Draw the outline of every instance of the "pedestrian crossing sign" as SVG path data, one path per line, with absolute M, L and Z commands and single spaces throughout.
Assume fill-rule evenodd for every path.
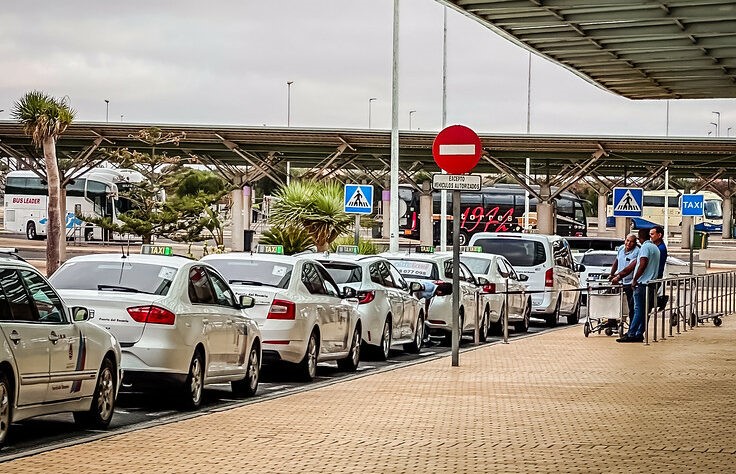
M 613 189 L 613 217 L 641 217 L 643 214 L 643 188 L 620 188 L 618 187 Z
M 371 185 L 345 184 L 344 201 L 344 210 L 346 213 L 359 214 L 371 214 L 373 211 L 373 186 Z

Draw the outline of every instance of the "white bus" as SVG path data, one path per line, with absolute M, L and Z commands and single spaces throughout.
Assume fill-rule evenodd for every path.
M 696 194 L 704 195 L 704 217 L 694 217 L 695 230 L 710 233 L 721 232 L 723 223 L 722 198 L 715 193 L 708 191 L 702 191 Z M 647 191 L 645 189 L 643 199 L 643 214 L 641 218 L 635 218 L 634 223 L 637 228 L 646 228 L 655 225 L 664 225 L 665 215 L 664 207 L 665 203 L 665 190 Z M 671 188 L 667 193 L 669 225 L 678 226 L 682 223 L 680 200 L 682 193 Z M 611 227 L 615 226 L 615 220 L 612 216 L 614 211 L 609 197 L 609 204 L 607 208 L 607 226 Z
M 67 185 L 66 222 L 67 237 L 72 237 L 78 229 L 85 240 L 102 240 L 104 235 L 102 228 L 83 222 L 75 216 L 75 212 L 96 217 L 110 217 L 114 223 L 118 223 L 118 214 L 129 209 L 130 203 L 127 199 L 119 197 L 118 187 L 131 182 L 140 182 L 143 176 L 132 170 L 99 168 L 88 172 Z M 4 201 L 4 229 L 13 232 L 24 232 L 29 240 L 33 240 L 46 235 L 48 190 L 46 182 L 31 170 L 20 170 L 7 173 Z

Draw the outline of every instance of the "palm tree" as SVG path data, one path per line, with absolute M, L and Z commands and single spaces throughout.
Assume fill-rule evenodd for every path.
M 60 239 L 65 237 L 64 229 L 66 216 L 62 216 L 60 198 L 60 181 L 58 163 L 56 153 L 56 143 L 59 137 L 72 122 L 75 116 L 75 111 L 69 106 L 67 98 L 57 99 L 39 91 L 32 91 L 27 93 L 16 102 L 13 106 L 11 117 L 21 123 L 26 134 L 31 136 L 33 144 L 43 150 L 48 190 L 47 236 L 46 254 L 47 262 L 47 274 L 51 275 L 60 266 Z M 63 203 L 64 210 L 67 203 Z
M 319 252 L 328 251 L 330 243 L 348 230 L 353 221 L 352 217 L 345 213 L 343 207 L 344 190 L 342 186 L 333 182 L 293 181 L 289 185 L 282 187 L 276 195 L 276 201 L 273 205 L 270 220 L 273 225 L 286 227 L 297 225 L 306 229 L 312 237 Z

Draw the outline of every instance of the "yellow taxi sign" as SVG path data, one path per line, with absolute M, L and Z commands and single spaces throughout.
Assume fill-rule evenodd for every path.
M 353 254 L 357 255 L 359 252 L 359 247 L 354 245 L 338 245 L 337 248 L 337 252 L 335 253 L 348 254 Z
M 421 245 L 416 247 L 415 252 L 418 253 L 435 253 L 435 247 L 433 246 L 425 245 Z
M 478 246 L 460 246 L 459 250 L 462 252 L 472 252 L 481 253 L 482 251 L 482 247 Z
M 259 244 L 257 247 L 257 253 L 262 254 L 274 254 L 283 255 L 284 253 L 283 245 L 267 245 Z
M 169 246 L 158 245 L 142 244 L 140 253 L 144 255 L 149 255 L 172 256 L 173 254 L 173 249 Z

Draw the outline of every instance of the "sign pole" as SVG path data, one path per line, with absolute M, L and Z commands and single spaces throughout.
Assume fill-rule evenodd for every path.
M 356 214 L 355 216 L 354 233 L 354 244 L 355 246 L 359 246 L 360 233 L 360 214 Z
M 694 219 L 690 217 L 689 230 L 690 237 L 689 262 L 689 271 L 690 275 L 693 275 L 693 264 L 694 242 Z
M 452 364 L 453 368 L 459 366 L 459 345 L 461 334 L 461 329 L 459 325 L 460 292 L 459 283 L 459 257 L 460 213 L 460 191 L 454 190 L 452 194 L 453 235 L 452 264 Z

